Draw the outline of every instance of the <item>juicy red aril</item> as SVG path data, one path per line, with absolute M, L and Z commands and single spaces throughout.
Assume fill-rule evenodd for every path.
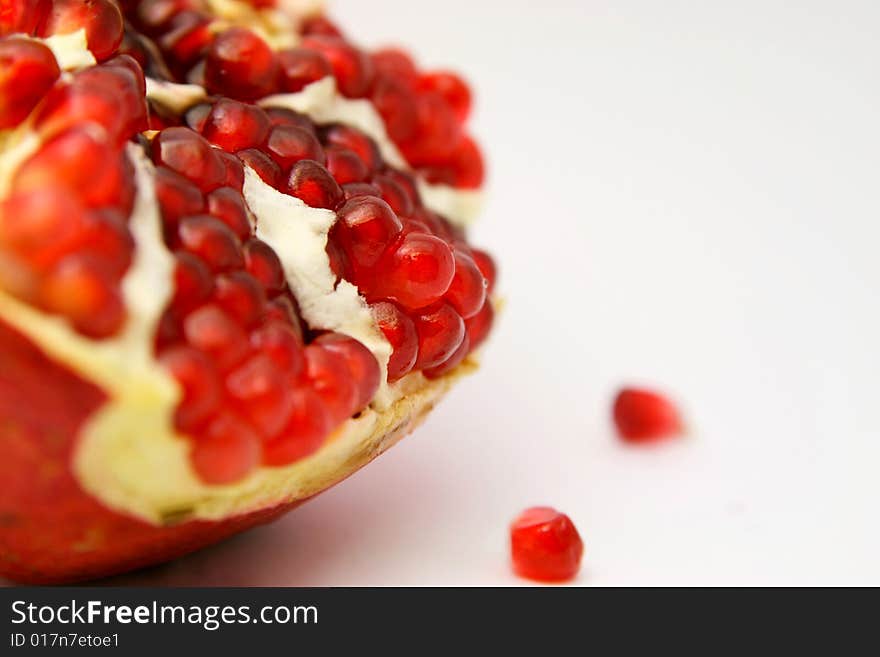
M 221 150 L 218 155 L 224 166 L 225 172 L 224 185 L 239 191 L 242 191 L 244 180 L 244 171 L 242 161 L 235 155 Z
M 226 168 L 214 149 L 204 138 L 187 127 L 173 127 L 164 130 L 157 135 L 153 142 L 153 154 L 157 164 L 162 164 L 179 173 L 194 183 L 204 192 L 209 192 L 224 184 L 226 177 Z
M 295 163 L 301 160 L 312 160 L 323 164 L 325 160 L 324 151 L 317 139 L 311 132 L 295 126 L 275 126 L 271 131 L 266 146 L 267 152 L 278 164 L 282 169 L 287 170 Z
M 187 250 L 201 258 L 213 271 L 223 271 L 242 267 L 244 263 L 241 245 L 238 239 L 229 227 L 219 220 L 207 215 L 198 215 L 181 219 L 178 231 L 180 242 Z
M 311 83 L 333 74 L 333 70 L 327 58 L 320 52 L 304 48 L 295 48 L 282 51 L 277 54 L 281 71 L 281 86 L 285 92 L 298 92 Z
M 264 142 L 269 132 L 270 125 L 268 117 L 263 110 L 255 106 L 224 98 L 213 105 L 203 124 L 202 133 L 205 138 L 212 143 L 229 152 L 233 152 L 259 146 Z
M 359 197 L 380 197 L 381 195 L 379 188 L 372 184 L 363 182 L 358 182 L 356 183 L 348 183 L 342 186 L 343 196 L 346 202 Z
M 357 268 L 370 268 L 374 266 L 392 241 L 402 230 L 402 224 L 388 204 L 375 197 L 358 197 L 346 202 L 337 212 L 338 219 L 332 230 L 332 237 L 346 254 L 349 262 Z
M 343 358 L 348 367 L 351 381 L 355 382 L 356 390 L 354 409 L 364 408 L 373 398 L 380 384 L 381 374 L 376 358 L 363 344 L 347 336 L 335 333 L 327 333 L 316 339 L 314 344 L 320 344 L 325 350 L 335 353 Z
M 438 301 L 448 290 L 455 272 L 454 258 L 451 249 L 445 241 L 432 235 L 414 232 L 406 235 L 401 242 L 382 258 L 378 266 L 378 273 L 364 283 L 373 296 L 384 297 L 398 301 L 405 308 L 411 310 L 422 308 Z
M 67 34 L 84 28 L 89 49 L 98 61 L 102 61 L 113 55 L 123 38 L 123 17 L 117 4 L 108 0 L 53 0 L 50 10 L 40 28 L 40 36 L 49 36 L 55 34 Z
M 175 256 L 175 271 L 174 275 L 175 291 L 172 306 L 182 312 L 189 311 L 206 301 L 212 295 L 214 284 L 211 271 L 201 259 L 188 252 L 178 252 Z
M 684 428 L 678 411 L 673 403 L 663 396 L 650 390 L 631 388 L 624 388 L 618 394 L 613 405 L 613 418 L 620 436 L 628 442 L 639 443 L 651 442 L 680 433 Z
M 241 271 L 237 271 L 217 277 L 214 295 L 217 304 L 222 308 L 241 325 L 245 327 L 253 326 L 262 319 L 266 302 L 265 292 L 257 280 L 248 273 Z
M 299 127 L 313 133 L 315 132 L 314 126 L 308 118 L 292 110 L 285 108 L 270 107 L 265 110 L 272 126 L 287 125 Z
M 222 399 L 222 392 L 219 382 L 219 374 L 211 360 L 202 352 L 187 346 L 176 346 L 163 352 L 159 358 L 160 363 L 172 374 L 181 387 L 183 397 L 175 412 L 175 426 L 182 431 L 192 431 L 203 425 L 219 409 Z
M 260 150 L 252 148 L 240 151 L 236 153 L 237 157 L 246 165 L 252 168 L 260 177 L 265 183 L 273 187 L 277 188 L 282 175 L 280 167 L 270 157 Z
M 205 208 L 204 198 L 201 191 L 194 185 L 182 176 L 169 168 L 160 166 L 156 168 L 155 177 L 155 190 L 165 225 L 175 226 L 182 216 L 198 214 Z
M 91 212 L 86 215 L 81 235 L 81 251 L 99 258 L 104 268 L 114 277 L 121 277 L 131 264 L 135 244 L 124 217 L 120 211 L 109 208 L 105 208 Z
M 411 90 L 395 80 L 380 79 L 374 87 L 371 94 L 371 100 L 384 122 L 389 135 L 396 143 L 404 143 L 413 136 L 417 128 L 418 114 L 415 96 Z
M 251 223 L 248 217 L 247 207 L 240 192 L 230 187 L 222 187 L 215 190 L 206 196 L 207 208 L 208 213 L 226 224 L 241 241 L 247 239 L 251 233 Z
M 324 15 L 318 15 L 307 18 L 301 23 L 301 30 L 304 35 L 320 35 L 332 37 L 344 38 L 344 35 L 337 25 L 336 25 Z
M 304 377 L 323 400 L 334 425 L 341 423 L 358 410 L 357 404 L 359 393 L 351 376 L 349 368 L 345 357 L 316 344 L 311 344 L 304 349 L 305 365 Z
M 419 341 L 419 352 L 414 369 L 429 369 L 439 365 L 451 357 L 460 346 L 465 337 L 465 326 L 462 319 L 449 304 L 440 304 L 435 308 L 413 318 Z
M 318 163 L 310 160 L 302 160 L 294 165 L 291 170 L 287 185 L 287 192 L 291 195 L 297 197 L 311 207 L 331 209 L 336 207 L 343 198 L 343 192 L 339 185 L 326 169 Z
M 474 141 L 469 137 L 465 136 L 450 154 L 448 159 L 441 162 L 419 169 L 430 182 L 440 183 L 463 188 L 477 188 L 482 184 L 485 175 L 482 154 Z
M 265 438 L 272 438 L 279 434 L 289 419 L 294 404 L 292 391 L 286 384 L 284 372 L 268 354 L 258 353 L 246 360 L 228 375 L 226 382 L 226 388 L 230 395 L 237 403 L 237 409 L 260 433 Z
M 266 290 L 270 295 L 279 293 L 284 289 L 286 282 L 282 264 L 274 250 L 265 243 L 256 239 L 251 239 L 245 243 L 243 249 L 246 269 Z
M 241 326 L 220 308 L 213 304 L 208 304 L 196 310 L 186 317 L 183 323 L 184 334 L 189 344 L 207 354 L 217 365 L 221 370 L 225 370 L 239 362 L 246 354 L 248 350 L 248 338 Z
M 471 248 L 471 254 L 474 260 L 487 282 L 487 295 L 492 295 L 497 277 L 497 267 L 494 260 L 491 255 L 484 251 L 479 249 Z
M 214 38 L 210 28 L 211 22 L 208 18 L 198 12 L 185 10 L 176 14 L 172 20 L 169 29 L 158 39 L 158 43 L 168 56 L 165 58 L 175 72 L 182 76 L 191 69 L 196 60 L 206 51 Z
M 465 320 L 465 325 L 468 336 L 470 349 L 474 350 L 484 342 L 490 331 L 494 320 L 494 309 L 491 300 L 487 299 L 482 308 L 477 314 Z
M 444 297 L 464 319 L 474 315 L 481 309 L 485 301 L 487 286 L 485 278 L 472 257 L 460 249 L 456 249 L 454 253 L 455 263 L 455 273 L 449 288 Z
M 381 157 L 378 148 L 372 139 L 357 129 L 342 125 L 335 125 L 325 132 L 326 143 L 346 148 L 356 153 L 360 159 L 367 167 L 371 171 L 375 170 L 381 161 Z
M 240 480 L 259 464 L 261 459 L 261 447 L 258 435 L 248 424 L 229 412 L 222 412 L 198 435 L 191 454 L 191 464 L 203 482 L 210 484 L 227 484 Z
M 468 117 L 471 106 L 471 93 L 466 83 L 453 73 L 442 71 L 425 74 L 420 78 L 418 84 L 420 89 L 433 91 L 441 95 L 452 109 L 460 122 L 464 122 Z
M 427 92 L 416 96 L 416 126 L 412 137 L 399 145 L 410 164 L 414 166 L 426 166 L 445 162 L 450 156 L 461 139 L 461 127 L 452 110 L 438 93 Z
M 367 166 L 355 152 L 346 148 L 331 145 L 325 149 L 327 169 L 338 183 L 341 185 L 348 183 L 365 181 L 369 174 L 369 170 Z
M 250 100 L 266 96 L 275 90 L 279 70 L 278 61 L 274 53 L 262 39 L 249 30 L 242 28 L 230 28 L 217 36 L 208 51 L 205 62 L 205 82 L 209 91 L 242 99 Z
M 334 420 L 329 415 L 323 400 L 314 390 L 304 386 L 292 390 L 292 406 L 289 420 L 279 437 L 263 443 L 263 463 L 270 466 L 286 465 L 312 454 L 322 446 L 328 433 L 334 427 Z
M 407 189 L 391 176 L 384 174 L 379 174 L 373 177 L 372 183 L 378 187 L 381 196 L 391 207 L 397 215 L 407 217 L 411 216 L 415 209 L 413 198 Z
M 251 334 L 251 343 L 252 347 L 266 354 L 290 377 L 297 377 L 302 369 L 304 360 L 302 338 L 288 322 L 277 319 L 270 319 Z
M 374 318 L 383 334 L 390 344 L 393 351 L 388 363 L 388 381 L 392 382 L 398 380 L 410 371 L 415 363 L 418 353 L 418 337 L 414 323 L 399 307 L 390 302 L 379 302 L 371 305 L 371 310 Z
M 302 42 L 303 47 L 317 51 L 323 54 L 330 63 L 340 91 L 343 95 L 352 98 L 363 97 L 368 91 L 372 82 L 374 71 L 372 62 L 366 54 L 339 38 L 321 35 L 309 35 L 304 38 Z
M 578 572 L 584 549 L 583 543 L 576 528 L 568 516 L 548 507 L 534 507 L 523 512 L 514 520 L 510 527 L 510 542 L 512 562 L 515 572 L 521 576 L 538 581 L 563 581 L 573 578 Z
M 136 14 L 140 23 L 147 33 L 153 34 L 167 26 L 177 13 L 187 8 L 189 4 L 189 0 L 144 0 L 137 3 Z
M 51 188 L 17 191 L 0 204 L 0 245 L 13 251 L 39 268 L 48 267 L 75 248 L 80 240 L 80 232 L 84 224 L 84 210 L 80 202 L 65 189 Z
M 60 74 L 58 66 L 52 51 L 44 45 L 36 41 L 20 38 L 12 38 L 0 41 L 0 129 L 4 129 L 14 127 L 24 120 L 38 102 L 54 84 Z
M 460 345 L 448 358 L 438 365 L 424 370 L 423 375 L 429 379 L 436 379 L 450 372 L 458 366 L 471 351 L 469 339 L 466 333 Z
M 51 5 L 51 0 L 5 0 L 0 7 L 0 36 L 19 33 L 19 34 L 34 35 L 41 22 L 45 17 Z
M 409 87 L 415 86 L 418 81 L 418 74 L 414 62 L 408 54 L 400 50 L 392 48 L 385 48 L 372 53 L 371 57 L 378 75 L 391 78 Z

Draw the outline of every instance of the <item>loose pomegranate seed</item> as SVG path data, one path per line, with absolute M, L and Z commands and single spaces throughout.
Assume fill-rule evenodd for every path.
M 398 144 L 404 143 L 414 137 L 417 128 L 418 118 L 418 110 L 415 95 L 411 89 L 393 79 L 383 78 L 378 81 L 371 93 L 371 99 L 376 109 L 382 118 L 389 136 Z
M 453 308 L 447 304 L 439 304 L 438 306 L 413 318 L 419 341 L 419 353 L 414 369 L 429 369 L 439 365 L 451 357 L 460 346 L 465 337 L 465 326 L 461 316 L 457 314 Z
M 324 151 L 319 141 L 311 132 L 295 126 L 277 126 L 271 129 L 266 148 L 267 152 L 278 164 L 284 171 L 289 170 L 292 165 L 301 160 L 311 160 L 322 164 L 326 161 Z
M 461 78 L 451 72 L 439 71 L 422 75 L 418 83 L 420 90 L 427 90 L 438 93 L 443 97 L 454 112 L 460 123 L 464 122 L 468 117 L 471 107 L 471 93 L 469 88 Z
M 216 218 L 206 215 L 197 215 L 184 218 L 180 221 L 178 233 L 181 244 L 189 251 L 199 257 L 215 272 L 225 271 L 243 267 L 244 263 L 241 245 L 239 240 L 228 226 Z
M 242 161 L 235 155 L 221 150 L 218 154 L 225 168 L 225 174 L 224 185 L 241 192 L 244 181 L 244 171 Z
M 260 150 L 251 148 L 243 150 L 236 153 L 237 157 L 246 165 L 253 169 L 265 183 L 275 188 L 279 188 L 279 182 L 282 178 L 282 172 L 280 167 L 270 157 Z
M 175 290 L 172 307 L 182 313 L 188 312 L 208 300 L 214 290 L 214 283 L 211 271 L 201 259 L 190 253 L 182 251 L 175 254 Z
M 153 140 L 153 154 L 157 164 L 162 164 L 179 173 L 194 183 L 204 192 L 209 192 L 225 183 L 226 169 L 216 150 L 202 137 L 189 128 L 181 127 L 174 127 L 163 130 Z
M 320 52 L 304 48 L 296 48 L 282 51 L 277 54 L 281 71 L 282 89 L 287 92 L 298 92 L 311 83 L 317 81 L 333 74 L 333 70 L 327 58 Z
M 351 374 L 346 358 L 338 353 L 327 349 L 320 345 L 312 344 L 304 348 L 305 368 L 304 375 L 311 386 L 322 399 L 334 426 L 341 423 L 359 410 L 357 404 L 359 393 Z
M 256 354 L 243 362 L 226 378 L 226 389 L 234 400 L 239 411 L 260 433 L 263 438 L 273 438 L 279 434 L 288 422 L 294 405 L 293 390 L 286 385 L 285 374 L 268 354 Z
M 348 183 L 365 181 L 369 175 L 369 170 L 367 166 L 355 152 L 346 148 L 331 145 L 325 148 L 327 169 L 340 185 Z
M 264 142 L 269 132 L 270 125 L 268 117 L 262 109 L 230 99 L 224 98 L 215 103 L 206 118 L 202 130 L 203 136 L 212 143 L 229 152 L 233 152 L 259 146 Z
M 482 185 L 485 175 L 482 154 L 474 141 L 470 137 L 464 136 L 446 161 L 419 169 L 430 182 L 445 184 L 462 188 L 478 188 Z
M 311 207 L 331 209 L 335 208 L 343 198 L 343 192 L 339 185 L 326 169 L 318 163 L 310 160 L 302 160 L 294 165 L 291 170 L 287 185 L 287 193 L 300 199 Z
M 19 34 L 34 35 L 39 25 L 43 21 L 51 6 L 51 0 L 6 0 L 0 6 L 0 36 L 5 36 L 11 34 Z
M 176 226 L 182 216 L 198 214 L 202 212 L 205 207 L 205 202 L 201 191 L 184 177 L 168 168 L 160 166 L 155 169 L 155 188 L 156 194 L 165 224 L 170 227 L 172 232 L 176 232 Z
M 429 379 L 436 379 L 441 377 L 455 369 L 465 358 L 471 350 L 468 336 L 466 333 L 460 345 L 447 359 L 438 365 L 424 370 L 423 374 Z
M 511 553 L 514 570 L 521 576 L 540 581 L 562 581 L 571 579 L 577 574 L 584 549 L 583 543 L 576 528 L 568 516 L 548 507 L 535 507 L 526 510 L 517 517 L 510 526 L 510 537 Z
M 337 354 L 344 359 L 348 367 L 350 378 L 355 384 L 356 392 L 355 409 L 362 409 L 372 400 L 380 384 L 381 374 L 378 363 L 372 353 L 360 342 L 347 336 L 335 333 L 328 333 L 317 338 L 313 344 L 319 344 L 326 350 Z
M 267 301 L 264 290 L 257 280 L 248 273 L 241 271 L 237 271 L 219 276 L 216 280 L 214 296 L 217 303 L 222 308 L 242 326 L 251 327 L 255 325 L 263 318 L 265 305 Z
M 222 187 L 215 190 L 206 196 L 207 208 L 208 213 L 220 220 L 229 227 L 240 240 L 245 240 L 249 238 L 252 230 L 247 207 L 239 191 L 230 187 Z
M 386 48 L 373 53 L 371 57 L 378 75 L 391 78 L 409 87 L 414 87 L 418 82 L 418 73 L 415 64 L 408 54 L 400 50 L 392 48 Z
M 381 164 L 381 156 L 377 146 L 372 139 L 357 129 L 341 125 L 335 125 L 325 132 L 326 143 L 342 147 L 355 152 L 371 173 Z
M 415 363 L 418 353 L 418 337 L 414 323 L 401 309 L 391 302 L 379 302 L 371 305 L 371 310 L 377 324 L 385 337 L 391 345 L 393 350 L 388 365 L 388 381 L 392 382 L 398 380 L 410 371 Z
M 346 202 L 337 212 L 338 219 L 331 232 L 331 237 L 345 253 L 349 263 L 356 268 L 369 269 L 375 265 L 386 249 L 399 234 L 403 228 L 402 224 L 388 204 L 375 197 L 358 197 Z
M 672 402 L 658 393 L 646 389 L 624 388 L 618 394 L 613 405 L 613 417 L 620 437 L 630 443 L 645 443 L 652 442 L 681 433 L 683 426 L 678 410 Z
M 363 182 L 358 182 L 356 183 L 348 183 L 342 186 L 343 196 L 345 202 L 349 201 L 355 198 L 362 197 L 381 197 L 381 192 L 378 187 L 372 184 Z
M 211 92 L 246 100 L 256 99 L 270 94 L 275 90 L 279 69 L 279 63 L 273 51 L 262 39 L 249 30 L 237 27 L 228 29 L 217 36 L 208 51 L 205 62 L 205 84 Z
M 302 337 L 287 321 L 276 319 L 268 319 L 266 323 L 251 334 L 251 344 L 253 348 L 268 355 L 289 377 L 294 378 L 298 376 L 302 370 L 304 362 Z
M 183 329 L 187 342 L 194 347 L 206 353 L 221 370 L 226 370 L 240 362 L 248 352 L 248 339 L 246 333 L 232 318 L 216 305 L 208 304 L 191 313 L 183 322 Z
M 215 418 L 197 438 L 191 454 L 192 465 L 203 482 L 217 485 L 230 483 L 240 480 L 259 464 L 261 457 L 261 447 L 258 435 L 248 424 L 229 412 L 223 412 Z
M 160 363 L 170 372 L 181 386 L 183 397 L 175 412 L 175 425 L 179 430 L 187 432 L 193 431 L 204 425 L 216 412 L 220 407 L 222 399 L 222 391 L 219 381 L 219 374 L 211 360 L 202 352 L 187 346 L 177 346 L 163 352 L 159 358 Z
M 364 281 L 365 287 L 373 297 L 383 297 L 398 301 L 405 309 L 414 310 L 426 307 L 438 301 L 448 290 L 455 272 L 454 258 L 451 249 L 446 242 L 436 236 L 419 233 L 410 233 L 405 236 L 401 242 L 382 258 L 378 266 L 378 273 Z
M 386 174 L 379 174 L 373 177 L 373 184 L 379 188 L 381 197 L 387 202 L 398 216 L 408 217 L 412 215 L 415 210 L 415 205 L 412 197 L 408 190 L 393 177 Z
M 293 402 L 289 422 L 278 437 L 263 444 L 263 463 L 270 466 L 285 465 L 304 458 L 318 450 L 323 444 L 329 432 L 335 424 L 329 414 L 322 398 L 313 390 L 305 386 L 292 389 Z
M 85 28 L 88 48 L 99 62 L 112 56 L 122 41 L 123 35 L 123 18 L 118 6 L 110 0 L 53 0 L 50 10 L 40 28 L 40 36 L 50 36 L 54 34 L 66 34 Z
M 493 258 L 485 251 L 479 249 L 471 248 L 471 254 L 474 260 L 487 282 L 487 295 L 492 295 L 497 277 L 497 267 Z
M 52 51 L 41 43 L 24 38 L 10 38 L 0 41 L 0 129 L 12 128 L 23 121 L 52 86 L 61 74 Z
M 449 288 L 444 297 L 462 317 L 466 319 L 476 314 L 483 306 L 486 298 L 487 283 L 476 263 L 470 255 L 459 249 L 454 249 L 455 273 Z
M 491 300 L 487 299 L 482 308 L 477 314 L 465 320 L 465 325 L 468 336 L 470 349 L 473 351 L 477 348 L 484 342 L 490 331 L 494 320 L 494 309 Z
M 338 37 L 319 35 L 307 35 L 302 42 L 302 46 L 322 53 L 330 63 L 340 91 L 343 95 L 352 98 L 363 97 L 368 91 L 373 80 L 374 70 L 372 62 L 367 55 Z
M 243 248 L 246 268 L 249 273 L 256 278 L 265 289 L 268 294 L 273 295 L 282 291 L 286 283 L 283 267 L 275 251 L 265 243 L 256 239 L 251 239 L 245 243 Z

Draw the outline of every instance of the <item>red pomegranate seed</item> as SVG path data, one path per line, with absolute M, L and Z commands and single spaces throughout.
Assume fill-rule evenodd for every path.
M 344 202 L 360 197 L 370 197 L 381 198 L 381 192 L 378 187 L 370 183 L 362 182 L 356 183 L 348 183 L 342 186 L 343 196 Z
M 202 259 L 212 271 L 218 272 L 241 268 L 244 264 L 241 243 L 229 227 L 218 219 L 204 214 L 183 218 L 180 222 L 178 233 L 181 244 L 189 251 Z
M 16 252 L 29 262 L 42 269 L 52 265 L 65 255 L 74 251 L 81 242 L 81 235 L 86 223 L 85 212 L 80 202 L 65 190 L 50 187 L 31 191 L 18 191 L 3 201 L 0 207 L 0 246 Z
M 486 298 L 487 283 L 476 263 L 470 255 L 459 249 L 454 249 L 455 263 L 455 273 L 449 288 L 444 297 L 465 320 L 476 314 L 482 307 Z
M 360 394 L 351 376 L 346 358 L 337 353 L 317 344 L 311 344 L 304 349 L 305 367 L 304 376 L 323 401 L 334 426 L 342 422 L 359 410 L 357 403 Z
M 387 248 L 403 229 L 402 224 L 388 204 L 377 197 L 356 197 L 346 202 L 337 212 L 337 220 L 331 231 L 331 237 L 344 252 L 349 263 L 357 269 L 369 269 L 375 265 Z
M 379 264 L 377 274 L 364 281 L 365 287 L 373 297 L 383 297 L 398 301 L 405 309 L 412 310 L 423 308 L 436 302 L 446 293 L 454 275 L 455 267 L 453 254 L 447 243 L 438 237 L 421 233 L 410 233 L 405 236 L 401 242 L 387 253 Z
M 138 21 L 148 34 L 155 34 L 164 30 L 177 14 L 190 6 L 189 0 L 143 0 L 137 3 L 136 14 Z
M 295 48 L 279 52 L 278 56 L 281 72 L 281 85 L 283 90 L 291 93 L 300 91 L 309 84 L 324 78 L 333 74 L 333 70 L 327 58 L 320 52 L 304 48 Z
M 269 319 L 251 334 L 251 344 L 253 348 L 268 355 L 275 363 L 283 371 L 291 378 L 297 377 L 302 370 L 304 362 L 302 338 L 295 328 L 285 321 L 277 319 Z
M 199 214 L 205 207 L 204 198 L 201 191 L 181 175 L 166 167 L 156 167 L 155 176 L 155 188 L 157 199 L 165 222 L 174 232 L 181 216 Z
M 23 121 L 53 85 L 61 74 L 52 51 L 44 45 L 36 41 L 22 38 L 11 38 L 0 41 L 0 129 L 12 128 Z
M 487 282 L 487 295 L 491 295 L 494 289 L 497 276 L 497 267 L 494 260 L 491 255 L 484 251 L 479 249 L 471 248 L 471 254 L 474 260 Z
M 340 38 L 316 34 L 307 36 L 302 41 L 303 47 L 322 53 L 330 63 L 340 91 L 343 95 L 352 98 L 363 97 L 368 91 L 373 79 L 374 71 L 372 62 L 366 54 Z
M 112 56 L 122 41 L 123 35 L 123 18 L 120 10 L 116 3 L 109 0 L 53 0 L 50 10 L 40 28 L 40 36 L 50 36 L 54 34 L 66 34 L 85 28 L 88 47 L 99 62 Z
M 510 526 L 510 541 L 512 561 L 515 572 L 523 577 L 539 581 L 562 581 L 572 579 L 578 572 L 584 549 L 583 543 L 576 528 L 569 517 L 549 507 L 535 507 L 526 510 L 517 517 Z
M 416 98 L 412 90 L 396 80 L 384 78 L 377 81 L 371 93 L 371 99 L 376 109 L 382 118 L 389 136 L 397 143 L 403 143 L 412 138 L 416 132 L 418 119 L 418 112 Z
M 197 185 L 202 191 L 209 192 L 225 183 L 226 171 L 223 161 L 218 157 L 217 152 L 205 139 L 189 128 L 181 127 L 174 127 L 163 130 L 155 137 L 153 143 L 153 154 L 157 164 L 162 164 L 179 173 Z
M 12 34 L 19 34 L 34 35 L 39 25 L 43 21 L 51 6 L 51 0 L 5 0 L 0 6 L 0 37 Z
M 354 406 L 356 410 L 364 408 L 371 402 L 377 391 L 381 380 L 381 373 L 375 357 L 363 344 L 353 338 L 337 333 L 326 333 L 315 340 L 314 344 L 318 344 L 328 351 L 333 352 L 344 358 L 349 370 L 350 378 L 356 385 L 356 400 Z
M 174 297 L 172 303 L 173 308 L 181 313 L 185 313 L 206 302 L 213 292 L 214 283 L 211 271 L 201 259 L 190 253 L 182 251 L 175 254 L 175 272 L 174 276 L 175 286 Z
M 406 53 L 400 50 L 392 48 L 386 48 L 373 53 L 371 57 L 378 75 L 390 78 L 409 87 L 415 86 L 418 81 L 418 73 L 412 58 Z
M 267 301 L 264 290 L 257 280 L 248 273 L 241 271 L 237 271 L 219 276 L 216 281 L 214 294 L 217 304 L 221 307 L 242 326 L 251 327 L 257 324 L 263 318 L 265 306 Z
M 418 83 L 419 89 L 439 93 L 452 109 L 460 122 L 464 122 L 468 117 L 471 107 L 471 92 L 466 83 L 458 76 L 451 72 L 439 71 L 422 75 Z
M 415 210 L 415 205 L 409 191 L 403 186 L 393 177 L 386 174 L 379 174 L 374 176 L 372 182 L 379 188 L 381 197 L 387 202 L 398 216 L 408 217 L 412 215 Z
M 390 302 L 379 302 L 371 305 L 372 313 L 381 331 L 392 347 L 393 351 L 388 364 L 388 381 L 392 382 L 398 380 L 410 371 L 415 363 L 418 353 L 418 336 L 413 321 L 398 307 Z
M 105 208 L 86 213 L 81 235 L 81 252 L 90 254 L 97 257 L 112 277 L 121 277 L 130 266 L 135 245 L 134 240 L 128 228 L 126 219 L 120 211 L 110 208 Z
M 326 168 L 340 185 L 348 183 L 365 181 L 369 175 L 369 170 L 367 166 L 353 150 L 331 145 L 325 148 L 326 160 Z
M 424 370 L 436 367 L 451 357 L 460 346 L 465 337 L 465 326 L 462 319 L 449 304 L 439 304 L 438 306 L 413 318 L 419 341 L 419 353 L 414 368 Z
M 261 462 L 261 447 L 258 435 L 248 424 L 229 412 L 221 412 L 197 438 L 191 453 L 191 463 L 202 481 L 208 484 L 218 485 L 231 483 L 240 480 L 250 472 Z
M 656 392 L 644 389 L 624 388 L 618 394 L 613 405 L 613 417 L 620 437 L 627 442 L 636 443 L 649 443 L 681 433 L 684 427 L 676 406 L 667 398 Z
M 283 125 L 295 126 L 301 128 L 310 132 L 315 133 L 315 129 L 313 124 L 308 118 L 289 109 L 285 108 L 268 108 L 265 110 L 272 127 Z
M 491 300 L 487 299 L 482 308 L 477 314 L 465 320 L 465 325 L 468 336 L 471 351 L 477 349 L 487 338 L 492 326 L 494 318 L 494 309 Z
M 257 239 L 250 239 L 243 246 L 246 269 L 265 289 L 269 295 L 277 294 L 284 289 L 286 282 L 283 266 L 274 250 L 267 244 Z
M 258 353 L 246 360 L 226 378 L 226 388 L 230 395 L 237 403 L 237 409 L 252 425 L 256 427 L 264 439 L 272 438 L 278 435 L 288 422 L 294 405 L 293 390 L 286 385 L 284 372 L 269 355 Z
M 331 209 L 335 208 L 343 198 L 343 192 L 339 185 L 326 169 L 318 163 L 310 160 L 302 160 L 294 165 L 291 170 L 287 185 L 287 193 L 300 199 L 311 207 Z
M 265 183 L 273 187 L 278 188 L 279 182 L 282 178 L 282 172 L 280 167 L 267 155 L 263 152 L 257 149 L 252 148 L 240 151 L 236 153 L 237 157 L 246 165 L 253 169 Z
M 187 342 L 194 347 L 206 353 L 221 370 L 226 370 L 240 362 L 248 352 L 249 345 L 246 333 L 232 318 L 216 305 L 208 304 L 191 313 L 183 322 L 183 330 Z
M 213 106 L 209 103 L 200 103 L 189 108 L 184 115 L 184 121 L 188 127 L 201 134 L 203 131 L 205 124 Z
M 301 26 L 302 33 L 306 35 L 320 35 L 343 38 L 343 33 L 335 24 L 323 15 L 318 15 L 305 19 Z
M 297 333 L 300 337 L 300 341 L 302 342 L 303 333 L 300 321 L 293 298 L 289 291 L 276 297 L 269 302 L 266 311 L 267 320 L 277 320 L 282 321 L 290 325 Z
M 428 181 L 463 188 L 477 188 L 481 186 L 485 176 L 484 165 L 482 155 L 476 143 L 469 137 L 464 136 L 451 154 L 449 160 L 444 162 L 421 168 L 421 171 Z
M 178 13 L 174 16 L 169 27 L 158 40 L 159 45 L 166 54 L 166 60 L 172 64 L 172 68 L 183 78 L 194 64 L 208 49 L 214 38 L 211 28 L 211 22 L 209 18 L 196 11 L 185 10 Z
M 225 168 L 225 174 L 224 185 L 241 192 L 244 181 L 244 170 L 242 162 L 236 155 L 223 151 L 219 151 L 218 154 Z
M 354 151 L 371 172 L 379 166 L 382 160 L 378 147 L 372 139 L 357 129 L 342 125 L 337 125 L 328 129 L 325 134 L 325 142 Z
M 243 28 L 233 27 L 219 34 L 209 48 L 205 62 L 205 82 L 209 91 L 246 100 L 253 100 L 270 94 L 276 89 L 279 67 L 275 54 L 263 40 L 251 31 Z
M 263 110 L 258 107 L 226 98 L 222 98 L 214 104 L 206 118 L 202 130 L 203 136 L 212 143 L 229 152 L 233 152 L 259 146 L 264 142 L 269 132 L 270 126 L 268 117 Z
M 175 425 L 180 431 L 189 432 L 197 429 L 208 421 L 219 410 L 222 399 L 222 391 L 219 381 L 219 374 L 211 360 L 202 352 L 187 346 L 176 346 L 164 351 L 159 358 L 160 363 L 171 373 L 180 385 L 182 390 L 182 398 L 174 414 Z
M 107 337 L 117 332 L 122 326 L 125 320 L 125 310 L 117 280 L 104 269 L 97 260 L 85 254 L 73 254 L 59 262 L 55 269 L 44 279 L 41 294 L 42 305 L 50 311 L 66 316 L 81 333 L 95 338 Z
M 284 171 L 289 170 L 292 165 L 301 160 L 310 160 L 323 164 L 325 159 L 324 151 L 319 141 L 311 132 L 295 126 L 276 126 L 271 130 L 266 147 L 267 152 L 278 164 Z
M 292 389 L 293 402 L 289 422 L 278 437 L 263 444 L 263 464 L 271 466 L 285 465 L 306 457 L 318 450 L 323 444 L 328 434 L 335 424 L 329 415 L 322 399 L 314 390 L 305 386 Z
M 424 376 L 429 379 L 436 379 L 441 377 L 455 369 L 465 358 L 471 350 L 468 336 L 465 332 L 464 338 L 459 346 L 445 361 L 434 367 L 423 370 Z
M 247 207 L 240 192 L 230 187 L 220 187 L 206 196 L 207 208 L 208 213 L 226 224 L 240 240 L 245 240 L 250 237 L 252 230 Z
M 414 166 L 426 166 L 447 162 L 461 138 L 461 128 L 453 111 L 440 94 L 429 92 L 416 96 L 416 128 L 412 137 L 399 145 L 410 164 Z

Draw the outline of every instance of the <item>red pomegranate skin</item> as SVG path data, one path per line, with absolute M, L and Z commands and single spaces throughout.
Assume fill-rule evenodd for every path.
M 196 550 L 251 527 L 274 520 L 303 501 L 279 505 L 219 521 L 188 521 L 168 526 L 155 526 L 109 509 L 81 488 L 71 469 L 81 426 L 106 400 L 104 392 L 49 359 L 29 340 L 0 320 L 0 454 L 0 479 L 3 483 L 3 493 L 0 497 L 0 576 L 19 582 L 35 584 L 67 583 L 102 577 L 166 561 Z

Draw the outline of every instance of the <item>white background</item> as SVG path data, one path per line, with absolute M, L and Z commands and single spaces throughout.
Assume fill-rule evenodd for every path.
M 553 504 L 573 517 L 588 547 L 578 584 L 879 584 L 880 348 L 880 227 L 880 6 L 875 2 L 552 0 L 405 2 L 386 0 L 336 0 L 335 13 L 343 27 L 369 47 L 395 40 L 419 53 L 424 66 L 447 65 L 467 73 L 479 95 L 474 126 L 491 162 L 490 200 L 474 238 L 498 254 L 508 305 L 479 374 L 458 387 L 421 430 L 357 475 L 278 522 L 186 559 L 117 581 L 152 584 L 326 585 L 521 584 L 507 569 L 506 525 L 526 505 Z M 653 384 L 680 399 L 692 429 L 689 439 L 651 450 L 619 445 L 608 422 L 610 400 L 620 384 Z

